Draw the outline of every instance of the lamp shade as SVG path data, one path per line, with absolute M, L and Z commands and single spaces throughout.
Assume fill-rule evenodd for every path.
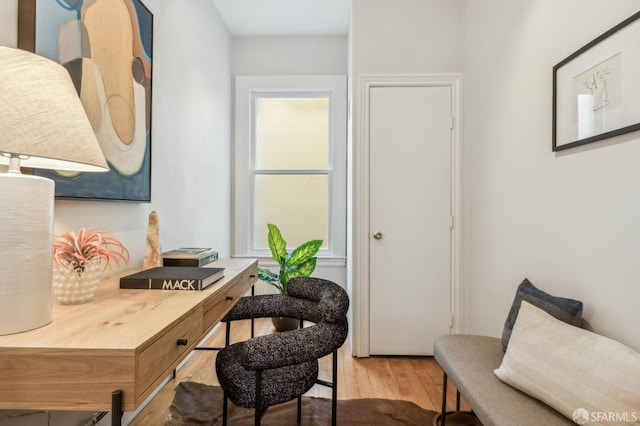
M 68 72 L 63 66 L 44 57 L 22 50 L 0 46 L 0 154 L 0 164 L 8 164 L 9 160 L 7 155 L 22 156 L 21 165 L 27 167 L 79 171 L 107 171 L 108 167 L 105 159 Z

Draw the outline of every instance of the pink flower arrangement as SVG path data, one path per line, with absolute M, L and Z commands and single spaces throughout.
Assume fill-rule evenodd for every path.
M 77 234 L 72 231 L 55 235 L 53 239 L 53 257 L 54 265 L 58 268 L 65 268 L 74 270 L 79 274 L 85 271 L 85 267 L 90 263 L 95 262 L 98 258 L 104 265 L 104 269 L 111 266 L 112 261 L 119 266 L 121 261 L 126 265 L 129 260 L 129 253 L 126 248 L 113 233 L 97 228 L 80 228 Z

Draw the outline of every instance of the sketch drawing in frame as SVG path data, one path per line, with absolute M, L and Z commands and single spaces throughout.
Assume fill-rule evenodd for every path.
M 552 151 L 559 151 L 640 130 L 640 104 L 637 100 L 640 96 L 640 54 L 640 11 L 586 45 L 553 67 L 553 118 Z
M 20 0 L 18 7 L 18 47 L 32 51 L 60 63 L 69 71 L 110 168 L 107 173 L 69 173 L 56 171 L 34 170 L 34 174 L 49 177 L 55 181 L 56 197 L 60 198 L 149 202 L 151 197 L 151 135 L 153 15 L 140 0 Z

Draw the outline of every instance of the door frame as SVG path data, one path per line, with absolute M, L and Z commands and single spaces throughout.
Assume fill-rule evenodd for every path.
M 461 106 L 462 74 L 454 73 L 445 74 L 395 74 L 361 75 L 356 82 L 357 86 L 355 92 L 357 100 L 353 126 L 354 134 L 352 144 L 351 219 L 351 264 L 348 272 L 352 285 L 352 355 L 356 357 L 369 357 L 370 278 L 369 274 L 370 226 L 369 214 L 370 210 L 369 127 L 369 94 L 371 89 L 377 87 L 451 87 L 452 99 L 451 106 L 452 110 L 451 185 L 451 211 L 453 217 L 451 243 L 451 333 L 460 333 L 461 312 L 460 281 L 460 261 L 462 217 L 460 204 L 461 184 L 460 166 L 461 162 Z

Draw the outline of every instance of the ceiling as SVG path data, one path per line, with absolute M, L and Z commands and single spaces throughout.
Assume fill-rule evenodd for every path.
M 212 0 L 225 23 L 233 36 L 320 35 L 342 35 L 347 34 L 349 25 L 351 0 Z

